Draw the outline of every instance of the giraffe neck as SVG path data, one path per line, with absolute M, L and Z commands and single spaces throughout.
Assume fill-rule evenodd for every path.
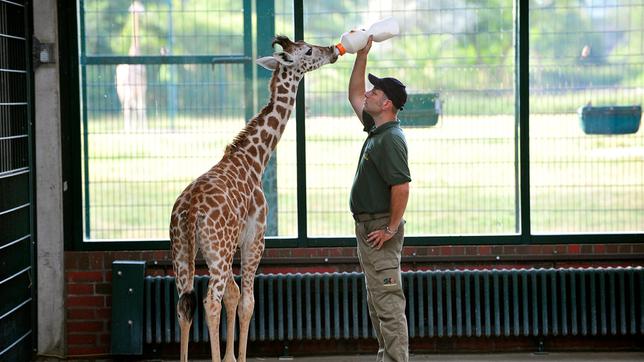
M 297 91 L 302 74 L 279 66 L 273 73 L 270 83 L 270 92 L 269 103 L 251 120 L 228 148 L 226 152 L 242 151 L 254 162 L 258 163 L 260 170 L 260 177 L 284 131 L 294 106 Z
M 133 28 L 131 36 L 131 45 L 128 54 L 131 56 L 136 56 L 140 55 L 139 36 L 139 16 L 138 11 L 135 10 L 132 14 L 133 18 Z

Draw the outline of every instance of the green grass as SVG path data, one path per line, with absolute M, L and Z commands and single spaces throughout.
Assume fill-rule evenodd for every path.
M 220 160 L 226 145 L 242 127 L 243 119 L 219 119 L 214 118 L 181 118 L 174 121 L 174 129 L 169 129 L 167 119 L 152 119 L 146 132 L 124 133 L 121 122 L 106 118 L 95 118 L 90 121 L 89 176 L 91 237 L 99 239 L 166 239 L 170 211 L 175 199 L 185 186 Z M 473 234 L 507 234 L 515 232 L 514 119 L 509 116 L 444 117 L 433 128 L 406 128 L 412 177 L 411 194 L 406 216 L 406 235 Z M 631 135 L 609 136 L 590 136 L 582 133 L 576 114 L 540 115 L 531 117 L 531 145 L 532 229 L 534 233 L 612 232 L 617 231 L 640 232 L 644 230 L 644 131 Z M 346 117 L 308 117 L 306 121 L 307 147 L 307 223 L 309 236 L 349 236 L 353 234 L 353 222 L 348 210 L 348 196 L 364 134 L 356 118 Z M 293 116 L 277 149 L 279 236 L 297 236 L 297 218 L 295 120 Z

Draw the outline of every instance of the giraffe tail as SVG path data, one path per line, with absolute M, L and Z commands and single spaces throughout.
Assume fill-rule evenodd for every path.
M 185 320 L 191 324 L 197 307 L 197 297 L 194 288 L 195 260 L 198 246 L 198 230 L 200 221 L 195 208 L 192 208 L 179 214 L 176 223 L 178 226 L 178 235 L 171 235 L 173 255 L 173 262 L 175 273 L 177 289 L 179 296 L 179 300 L 177 304 L 177 312 L 182 315 Z
M 181 313 L 187 320 L 192 321 L 197 307 L 197 299 L 196 294 L 194 290 L 190 290 L 189 292 L 183 293 L 180 297 L 177 305 L 178 309 Z

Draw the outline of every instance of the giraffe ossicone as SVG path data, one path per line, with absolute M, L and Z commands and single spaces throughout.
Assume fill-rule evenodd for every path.
M 189 333 L 197 303 L 194 287 L 195 262 L 196 252 L 200 249 L 208 267 L 210 278 L 207 294 L 203 301 L 210 338 L 212 361 L 220 361 L 220 347 L 219 330 L 222 302 L 226 308 L 227 322 L 227 341 L 224 361 L 235 361 L 234 351 L 235 319 L 239 315 L 239 362 L 246 361 L 246 350 L 249 324 L 254 310 L 253 282 L 264 248 L 264 236 L 266 225 L 267 206 L 261 183 L 262 174 L 285 128 L 294 106 L 298 85 L 305 73 L 336 61 L 338 56 L 333 46 L 324 47 L 308 44 L 302 41 L 294 42 L 283 36 L 277 36 L 271 45 L 280 45 L 282 49 L 271 56 L 258 59 L 257 63 L 273 71 L 269 85 L 270 95 L 269 102 L 258 114 L 253 117 L 227 147 L 221 160 L 208 171 L 189 184 L 176 200 L 171 214 L 170 233 L 174 271 L 179 299 L 177 313 L 181 331 L 181 361 L 187 361 Z M 232 261 L 236 250 L 240 251 L 241 290 L 233 278 Z

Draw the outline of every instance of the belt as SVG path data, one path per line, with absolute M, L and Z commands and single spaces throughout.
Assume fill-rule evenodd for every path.
M 390 213 L 372 213 L 374 214 L 366 213 L 362 213 L 358 214 L 353 214 L 353 217 L 356 222 L 364 222 L 379 219 L 385 218 L 390 216 Z

